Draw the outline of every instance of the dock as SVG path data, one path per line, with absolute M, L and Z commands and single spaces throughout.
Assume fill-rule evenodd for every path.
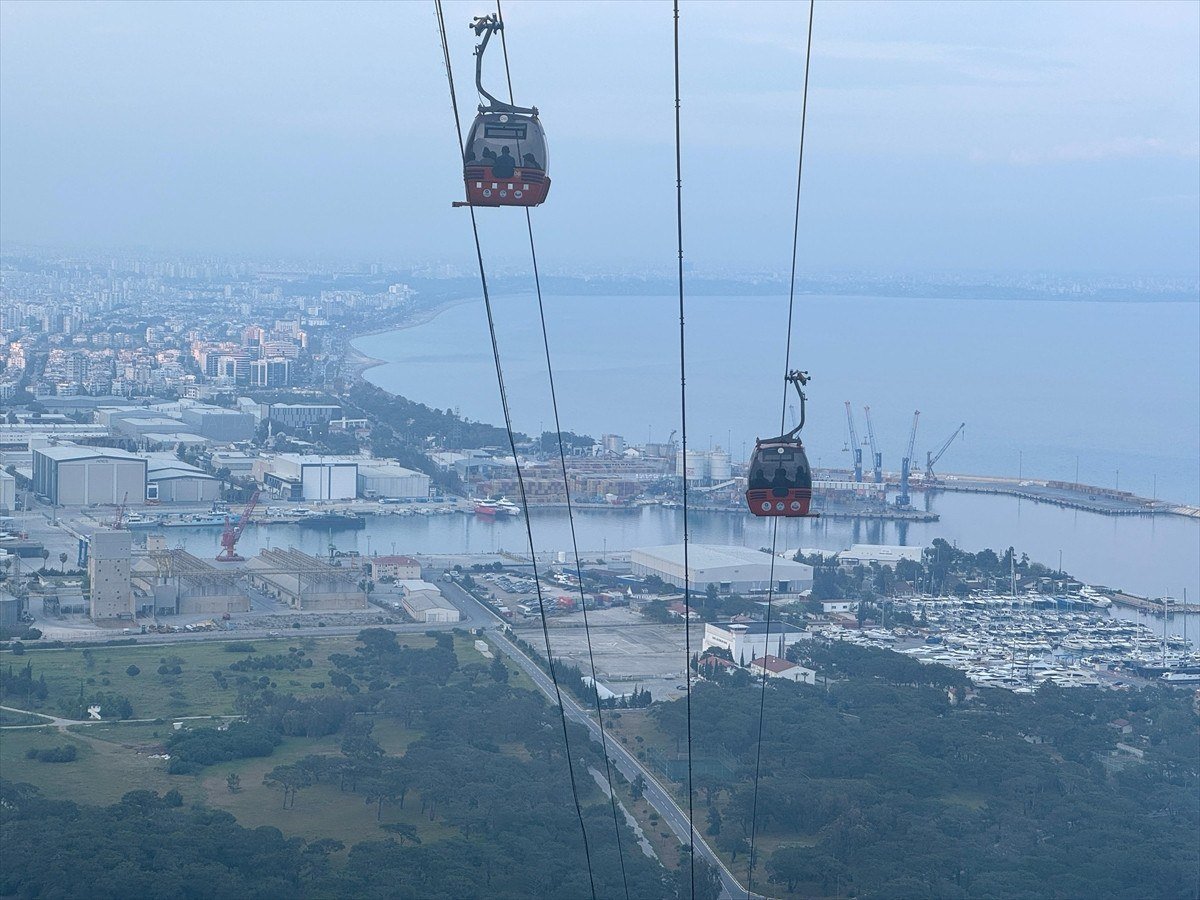
M 1105 593 L 1113 603 L 1124 607 L 1137 609 L 1143 612 L 1159 617 L 1163 615 L 1164 604 L 1159 601 L 1120 592 Z M 1195 603 L 1173 602 L 1166 605 L 1168 619 L 1180 614 L 1200 614 L 1200 604 Z

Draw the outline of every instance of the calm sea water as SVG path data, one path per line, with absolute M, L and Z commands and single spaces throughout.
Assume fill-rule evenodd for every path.
M 861 407 L 870 404 L 886 469 L 898 470 L 915 409 L 921 411 L 915 456 L 921 461 L 963 421 L 967 429 L 939 463 L 942 471 L 1074 479 L 1077 461 L 1080 480 L 1200 504 L 1200 304 L 934 300 L 804 296 L 797 299 L 791 363 L 812 373 L 805 441 L 818 465 L 849 465 L 844 400 L 852 402 L 860 439 L 866 439 Z M 622 434 L 630 443 L 665 439 L 679 424 L 678 311 L 674 297 L 546 297 L 546 308 L 563 428 L 577 432 Z M 782 407 L 787 298 L 692 297 L 687 302 L 689 447 L 723 446 L 742 459 L 757 434 L 778 433 Z M 481 300 L 452 307 L 421 327 L 359 339 L 360 351 L 388 362 L 366 373 L 374 384 L 481 421 L 503 422 Z M 535 299 L 527 295 L 495 299 L 498 335 L 515 426 L 529 433 L 553 427 Z
M 921 460 L 965 420 L 967 433 L 946 452 L 940 471 L 1075 479 L 1113 486 L 1184 502 L 1200 503 L 1200 305 L 800 297 L 793 335 L 793 363 L 813 373 L 805 440 L 817 465 L 849 465 L 844 400 L 853 402 L 860 438 L 866 437 L 860 407 L 870 404 L 886 469 L 898 470 L 915 408 L 921 410 L 915 457 Z M 853 541 L 922 544 L 940 536 L 969 548 L 1014 546 L 1053 566 L 1061 549 L 1065 568 L 1090 581 L 1152 595 L 1200 594 L 1200 523 L 1177 518 L 1115 519 L 996 498 L 943 495 L 929 501 L 943 519 L 931 525 L 860 525 L 830 521 L 789 523 L 779 537 L 789 545 L 838 549 Z M 563 429 L 580 432 L 623 434 L 629 442 L 664 440 L 679 425 L 678 310 L 673 297 L 547 297 L 547 313 Z M 781 412 L 787 299 L 698 297 L 688 299 L 688 446 L 724 445 L 741 458 L 757 433 L 777 433 Z M 388 390 L 489 423 L 503 421 L 481 301 L 452 307 L 425 325 L 356 340 L 359 350 L 387 362 L 367 372 L 368 379 Z M 513 295 L 495 300 L 498 334 L 515 427 L 530 433 L 553 427 L 535 299 Z M 522 527 L 510 522 L 486 524 L 455 517 L 374 523 L 370 530 L 376 551 L 393 542 L 412 551 L 489 550 L 524 546 Z M 678 514 L 650 509 L 640 513 L 584 515 L 579 524 L 582 547 L 619 549 L 678 540 Z M 697 541 L 770 544 L 764 523 L 741 517 L 698 517 L 692 532 Z M 544 510 L 535 522 L 539 550 L 569 547 L 563 514 Z

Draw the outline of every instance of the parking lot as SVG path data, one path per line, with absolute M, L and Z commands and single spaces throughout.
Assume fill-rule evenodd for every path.
M 588 611 L 592 648 L 599 680 L 618 693 L 624 693 L 636 685 L 650 690 L 654 699 L 671 699 L 685 693 L 681 688 L 687 663 L 683 623 L 673 624 L 653 623 L 627 607 Z M 587 649 L 587 637 L 580 612 L 549 618 L 551 648 L 554 655 L 580 667 L 587 674 L 590 670 Z M 514 629 L 523 639 L 540 648 L 544 646 L 539 620 L 530 620 Z M 693 625 L 691 631 L 692 652 L 698 652 L 703 638 L 703 626 Z

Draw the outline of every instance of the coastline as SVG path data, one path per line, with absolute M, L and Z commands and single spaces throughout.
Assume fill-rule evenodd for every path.
M 356 342 L 362 339 L 385 333 L 411 329 L 428 323 L 447 310 L 471 302 L 479 298 L 471 296 L 449 299 L 432 307 L 416 310 L 399 321 L 382 327 L 357 332 L 346 340 L 347 351 L 345 363 L 350 379 L 354 381 L 366 381 L 365 373 L 371 369 L 389 362 L 366 354 L 356 346 Z

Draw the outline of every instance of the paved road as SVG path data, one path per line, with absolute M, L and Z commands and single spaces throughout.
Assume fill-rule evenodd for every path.
M 630 782 L 640 773 L 646 782 L 644 795 L 683 845 L 687 846 L 689 830 L 687 815 L 650 770 L 621 745 L 604 733 L 603 743 L 613 764 Z M 443 586 L 443 591 L 465 613 L 471 606 L 491 620 L 487 631 L 497 647 L 516 663 L 554 704 L 556 698 L 553 683 L 547 674 L 510 642 L 501 630 L 507 623 L 455 584 Z M 747 892 L 706 842 L 698 829 L 692 829 L 697 854 L 717 868 L 722 885 L 722 896 L 730 898 L 747 897 Z M 568 719 L 585 727 L 593 741 L 602 743 L 602 735 L 599 723 L 564 691 L 562 697 L 564 709 Z M 753 898 L 762 898 L 758 893 Z
M 608 738 L 605 742 L 611 761 L 630 782 L 640 773 L 646 781 L 644 795 L 683 845 L 687 846 L 689 828 L 686 814 L 671 795 L 663 788 L 651 771 L 642 765 L 640 761 L 620 744 Z M 497 629 L 490 630 L 490 635 L 500 650 L 510 657 L 554 703 L 555 697 L 553 683 L 547 674 L 530 660 Z M 722 884 L 722 895 L 730 898 L 747 896 L 747 892 L 705 841 L 698 829 L 693 829 L 697 854 L 717 868 Z M 562 695 L 564 710 L 568 719 L 585 727 L 594 741 L 601 742 L 601 733 L 598 723 L 572 698 L 564 691 Z

